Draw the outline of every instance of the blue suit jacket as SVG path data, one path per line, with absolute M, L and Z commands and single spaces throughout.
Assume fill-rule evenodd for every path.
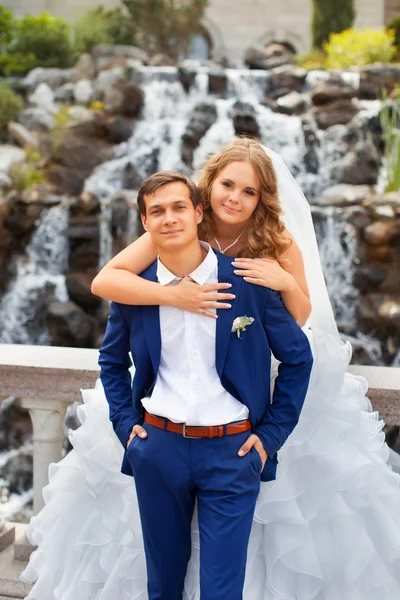
M 231 292 L 237 296 L 232 303 L 232 309 L 219 310 L 216 328 L 216 369 L 224 388 L 237 399 L 248 407 L 253 432 L 259 436 L 268 454 L 268 459 L 261 475 L 263 481 L 275 479 L 277 463 L 277 452 L 295 427 L 306 395 L 313 360 L 308 339 L 285 308 L 278 293 L 268 288 L 246 283 L 243 278 L 233 273 L 232 259 L 217 253 L 218 263 L 218 280 L 232 284 Z M 110 416 L 114 429 L 124 448 L 129 438 L 133 425 L 143 423 L 143 409 L 141 399 L 150 393 L 155 383 L 160 363 L 161 343 L 159 306 L 134 306 L 112 303 L 104 340 L 100 352 L 101 379 L 110 408 Z M 231 331 L 233 321 L 236 317 L 245 315 L 254 317 L 254 322 L 241 334 L 241 338 Z M 270 396 L 270 379 L 271 351 L 281 363 L 275 385 L 272 402 Z M 156 281 L 156 262 L 140 275 L 150 281 Z M 121 470 L 128 475 L 133 475 L 125 453 Z M 129 369 L 131 363 L 129 351 L 135 365 L 135 374 L 132 383 Z

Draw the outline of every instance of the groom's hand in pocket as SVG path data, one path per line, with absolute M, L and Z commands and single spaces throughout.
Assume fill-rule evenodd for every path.
M 131 432 L 130 436 L 126 445 L 127 450 L 133 438 L 137 435 L 138 435 L 142 438 L 146 438 L 147 437 L 147 433 L 145 429 L 139 425 L 134 425 Z
M 268 457 L 268 455 L 264 448 L 262 443 L 259 437 L 255 434 L 251 434 L 249 437 L 239 450 L 238 453 L 239 456 L 244 456 L 252 449 L 253 445 L 258 452 L 260 456 L 262 463 L 262 470 L 263 470 Z

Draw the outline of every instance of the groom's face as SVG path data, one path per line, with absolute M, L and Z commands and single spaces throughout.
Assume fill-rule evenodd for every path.
M 182 182 L 173 182 L 164 185 L 157 189 L 155 193 L 150 196 L 145 196 L 146 214 L 141 216 L 144 229 L 150 233 L 153 242 L 157 248 L 168 250 L 183 248 L 198 239 L 197 227 L 202 219 L 203 213 L 201 203 L 195 208 L 190 197 L 189 188 Z

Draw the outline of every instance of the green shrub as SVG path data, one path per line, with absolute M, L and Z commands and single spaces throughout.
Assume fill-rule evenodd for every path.
M 384 89 L 382 97 L 382 107 L 380 113 L 380 122 L 382 130 L 382 136 L 384 143 L 384 160 L 386 168 L 386 180 L 385 192 L 396 192 L 400 191 L 400 90 L 398 89 L 393 91 L 389 99 L 387 93 Z M 377 159 L 379 159 L 378 149 L 373 144 L 372 136 L 370 136 L 370 140 L 376 155 Z
M 85 52 L 91 52 L 92 48 L 99 43 L 120 44 L 126 44 L 131 45 L 135 43 L 135 27 L 132 19 L 125 15 L 120 8 L 107 10 L 101 5 L 96 8 L 86 11 L 73 27 L 74 53 L 75 58 Z
M 394 43 L 396 47 L 397 50 L 396 55 L 396 59 L 400 59 L 400 15 L 396 15 L 392 20 L 387 27 L 388 30 L 393 30 L 394 32 Z
M 15 31 L 14 36 L 8 46 L 9 63 L 3 67 L 5 73 L 20 72 L 25 68 L 23 57 L 26 57 L 26 71 L 38 66 L 47 67 L 57 67 L 62 68 L 70 66 L 72 57 L 70 39 L 70 27 L 63 19 L 50 15 L 47 11 L 35 16 L 27 16 L 15 22 Z
M 14 30 L 15 24 L 12 12 L 4 7 L 0 5 L 0 48 L 1 52 L 3 52 L 12 39 L 14 34 Z
M 23 191 L 33 185 L 44 182 L 46 179 L 44 175 L 40 169 L 36 165 L 25 162 L 13 164 L 10 168 L 9 175 L 13 185 L 13 187 L 20 191 Z
M 325 68 L 326 57 L 325 53 L 321 50 L 315 48 L 306 54 L 296 55 L 295 60 L 297 66 L 310 70 L 313 69 L 321 69 Z
M 15 53 L 7 52 L 0 55 L 0 73 L 7 75 L 13 74 L 17 75 L 20 74 L 24 74 L 32 69 L 37 66 L 38 63 L 35 55 L 31 53 L 24 54 L 20 53 Z
M 21 98 L 11 90 L 7 84 L 3 83 L 0 86 L 0 139 L 4 139 L 7 132 L 7 126 L 8 122 L 14 120 L 19 112 L 23 109 L 23 102 Z
M 355 16 L 354 0 L 313 0 L 312 32 L 313 46 L 318 48 L 322 48 L 323 44 L 328 40 L 331 33 L 339 33 L 346 29 L 352 27 Z
M 363 30 L 348 29 L 338 34 L 331 34 L 328 42 L 323 45 L 325 51 L 327 56 L 326 63 L 326 68 L 347 68 L 351 66 L 362 66 L 376 62 L 388 63 L 392 61 L 396 52 L 396 48 L 394 45 L 395 36 L 393 31 L 367 29 Z

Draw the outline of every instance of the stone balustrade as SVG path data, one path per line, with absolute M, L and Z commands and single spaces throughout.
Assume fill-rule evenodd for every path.
M 88 349 L 0 344 L 0 397 L 16 396 L 22 399 L 22 403 L 29 411 L 33 423 L 34 467 L 34 512 L 37 513 L 43 505 L 42 488 L 48 483 L 48 468 L 50 463 L 60 460 L 62 449 L 62 424 L 67 406 L 76 400 L 81 400 L 80 390 L 93 387 L 99 374 L 99 369 L 97 364 L 98 350 Z M 364 376 L 370 385 L 368 395 L 373 406 L 388 425 L 400 425 L 400 368 L 361 366 L 352 366 L 348 369 L 354 374 Z

